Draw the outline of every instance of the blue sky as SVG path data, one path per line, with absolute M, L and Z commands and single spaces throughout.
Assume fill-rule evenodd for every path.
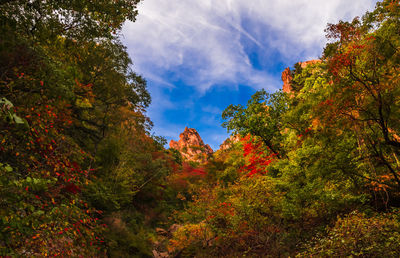
M 282 87 L 281 72 L 287 67 L 291 67 L 297 62 L 318 58 L 326 42 L 324 30 L 327 23 L 335 23 L 341 20 L 350 20 L 356 16 L 360 16 L 368 10 L 372 11 L 377 0 L 188 0 L 145 0 L 138 6 L 139 14 L 135 23 L 128 22 L 124 25 L 121 39 L 126 46 L 134 64 L 133 69 L 147 80 L 149 90 L 152 96 L 152 103 L 147 112 L 154 124 L 153 133 L 176 141 L 185 126 L 197 129 L 203 140 L 216 150 L 229 135 L 222 126 L 221 112 L 230 104 L 245 104 L 252 94 L 262 88 L 272 93 Z

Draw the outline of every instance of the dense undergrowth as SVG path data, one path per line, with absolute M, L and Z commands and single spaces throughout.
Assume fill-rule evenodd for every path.
M 400 6 L 398 1 L 383 0 L 374 11 L 352 21 L 328 25 L 326 32 L 329 40 L 320 61 L 304 67 L 297 63 L 292 73 L 292 91 L 269 94 L 264 91 L 257 92 L 246 106 L 230 106 L 223 113 L 225 127 L 241 139 L 228 149 L 217 151 L 206 164 L 186 163 L 177 151 L 164 149 L 165 142 L 162 138 L 150 135 L 151 121 L 143 114 L 150 101 L 145 80 L 130 69 L 131 62 L 124 47 L 117 38 L 124 20 L 135 20 L 137 0 L 93 1 L 13 1 L 0 2 L 0 218 L 0 256 L 70 256 L 151 257 L 153 249 L 182 257 L 231 257 L 242 256 L 281 257 L 326 256 L 398 257 L 400 253 L 400 161 Z M 168 228 L 175 223 L 175 230 L 160 238 L 155 228 Z
M 225 128 L 242 137 L 231 149 L 214 153 L 214 160 L 208 164 L 208 173 L 214 175 L 213 182 L 208 182 L 200 188 L 186 210 L 178 215 L 182 226 L 170 241 L 170 251 L 185 256 L 205 257 L 209 256 L 232 257 L 246 256 L 269 257 L 295 256 L 304 257 L 346 257 L 351 256 L 374 257 L 398 257 L 400 253 L 399 243 L 400 203 L 399 159 L 400 149 L 399 124 L 400 116 L 399 51 L 400 7 L 398 1 L 385 1 L 379 3 L 374 11 L 352 21 L 328 25 L 326 32 L 329 42 L 326 46 L 320 60 L 303 65 L 298 62 L 291 73 L 291 91 L 269 94 L 262 90 L 256 93 L 245 106 L 230 106 L 223 113 Z

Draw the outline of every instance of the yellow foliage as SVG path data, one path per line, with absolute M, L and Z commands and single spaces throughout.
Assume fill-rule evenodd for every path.
M 173 237 L 169 243 L 168 249 L 170 253 L 179 250 L 181 250 L 192 245 L 192 244 L 196 244 L 200 243 L 206 247 L 213 238 L 213 234 L 208 226 L 205 222 L 202 222 L 197 224 L 187 224 L 178 229 L 173 235 Z

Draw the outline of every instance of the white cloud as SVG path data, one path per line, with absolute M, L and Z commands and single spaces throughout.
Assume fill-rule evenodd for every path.
M 255 44 L 262 51 L 268 52 L 277 51 L 291 64 L 300 58 L 318 57 L 325 42 L 323 30 L 328 22 L 336 22 L 340 19 L 348 19 L 372 9 L 376 1 L 372 0 L 268 0 L 220 0 L 216 1 L 212 0 L 145 0 L 139 6 L 139 15 L 135 23 L 127 23 L 123 28 L 124 41 L 127 45 L 138 71 L 146 77 L 155 77 L 160 80 L 172 71 L 175 77 L 203 92 L 216 84 L 246 84 L 255 88 L 268 87 L 272 90 L 280 87 L 280 80 L 267 71 L 261 71 L 253 68 L 242 44 L 246 40 Z M 168 87 L 172 86 L 164 83 Z
M 144 0 L 139 6 L 139 14 L 135 23 L 127 22 L 123 29 L 123 42 L 127 47 L 135 65 L 134 70 L 149 80 L 149 87 L 154 101 L 149 109 L 148 114 L 156 124 L 156 130 L 158 134 L 176 139 L 184 125 L 179 125 L 166 119 L 163 113 L 166 109 L 176 109 L 178 104 L 171 101 L 170 97 L 165 95 L 163 90 L 172 90 L 176 87 L 173 82 L 189 85 L 194 88 L 199 96 L 215 85 L 229 86 L 236 90 L 240 83 L 256 89 L 265 88 L 271 92 L 281 87 L 280 72 L 253 66 L 249 51 L 257 52 L 262 67 L 274 68 L 276 63 L 288 66 L 296 62 L 318 57 L 325 43 L 324 32 L 327 23 L 337 23 L 340 19 L 347 20 L 373 9 L 376 0 L 203 0 Z M 211 140 L 213 147 L 217 146 L 217 141 L 224 140 L 224 134 L 209 130 L 208 134 L 216 136 Z M 191 109 L 196 100 L 192 97 L 179 104 L 179 108 Z M 196 116 L 189 114 L 187 122 Z M 201 112 L 213 112 L 207 108 Z M 212 114 L 209 122 L 216 118 Z
M 265 39 L 261 42 L 268 42 L 282 54 L 287 57 L 293 56 L 300 56 L 296 53 L 303 52 L 303 57 L 312 56 L 317 57 L 325 43 L 324 32 L 327 23 L 335 23 L 341 20 L 349 20 L 364 13 L 368 10 L 372 10 L 377 1 L 373 0 L 327 0 L 323 1 L 319 0 L 283 0 L 265 1 L 260 0 L 252 1 L 250 5 L 244 1 L 239 1 L 241 7 L 244 11 L 244 15 L 250 16 L 260 27 L 265 26 L 272 29 L 274 33 L 259 35 Z

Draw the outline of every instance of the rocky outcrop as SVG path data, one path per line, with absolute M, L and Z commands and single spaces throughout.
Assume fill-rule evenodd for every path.
M 283 84 L 283 92 L 288 93 L 290 93 L 292 90 L 291 82 L 293 79 L 293 77 L 291 71 L 289 67 L 287 67 L 282 73 L 281 80 L 282 78 Z
M 316 63 L 321 63 L 322 61 L 318 59 L 314 60 L 311 60 L 303 62 L 300 62 L 301 68 L 303 68 L 303 69 L 307 67 L 309 65 L 318 64 Z
M 240 140 L 240 136 L 238 135 L 232 135 L 224 141 L 220 146 L 219 150 L 222 151 L 226 150 L 232 147 L 232 145 L 236 143 Z
M 209 145 L 204 143 L 199 134 L 195 129 L 185 127 L 184 132 L 180 134 L 180 138 L 179 141 L 171 140 L 169 145 L 171 149 L 172 148 L 176 149 L 181 153 L 183 158 L 188 161 L 203 162 L 207 160 L 209 156 L 214 152 Z
M 283 92 L 288 93 L 292 93 L 293 91 L 292 83 L 293 77 L 293 73 L 288 66 L 282 73 L 281 78 L 283 82 L 283 86 L 282 88 Z M 318 60 L 311 60 L 303 62 L 299 62 L 301 68 L 303 69 L 310 65 L 318 63 L 319 63 L 322 61 L 317 59 Z
M 153 248 L 152 253 L 154 258 L 160 258 L 175 257 L 177 256 L 172 256 L 168 251 L 168 246 L 167 248 L 170 239 L 172 238 L 174 233 L 182 227 L 182 225 L 177 224 L 173 224 L 167 230 L 162 228 L 156 228 L 157 237 L 157 241 L 153 242 Z

